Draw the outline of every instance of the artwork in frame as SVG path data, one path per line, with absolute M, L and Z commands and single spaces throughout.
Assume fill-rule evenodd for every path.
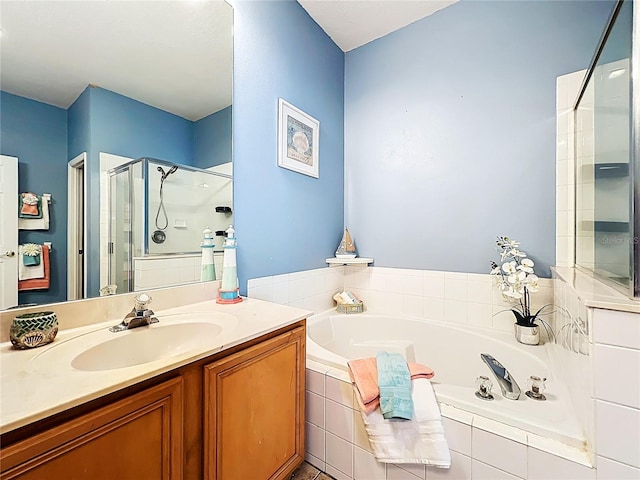
M 278 112 L 278 166 L 313 177 L 319 178 L 319 121 L 280 98 Z

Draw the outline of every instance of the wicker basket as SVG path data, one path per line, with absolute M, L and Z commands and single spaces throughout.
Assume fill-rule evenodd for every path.
M 352 304 L 338 304 L 336 308 L 339 313 L 351 314 L 352 313 L 362 313 L 363 311 L 363 302 L 358 302 L 360 303 Z

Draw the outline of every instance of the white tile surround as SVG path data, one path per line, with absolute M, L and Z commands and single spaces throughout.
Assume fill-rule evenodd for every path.
M 575 161 L 575 141 L 574 114 L 573 107 L 586 71 L 582 70 L 577 72 L 557 77 L 556 86 L 556 107 L 557 129 L 556 158 L 556 265 L 563 267 L 573 267 L 575 254 Z M 591 136 L 593 136 L 593 128 L 591 128 Z
M 140 291 L 144 290 L 199 282 L 201 275 L 201 263 L 202 259 L 201 254 L 186 254 L 184 255 L 177 255 L 134 257 L 133 261 L 134 267 L 134 291 Z M 215 270 L 217 279 L 221 279 L 222 275 L 223 252 L 214 252 L 214 259 Z
M 402 315 L 508 331 L 513 331 L 514 316 L 509 310 L 510 306 L 493 287 L 493 279 L 490 275 L 480 274 L 358 266 L 325 268 L 248 280 L 248 296 L 321 312 L 334 307 L 333 294 L 344 289 L 352 292 L 364 302 L 365 311 Z M 553 303 L 553 287 L 550 279 L 540 279 L 540 292 L 531 295 L 533 309 Z
M 597 454 L 592 460 L 598 468 L 589 468 L 575 450 L 557 443 L 445 406 L 441 406 L 448 441 L 452 454 L 452 469 L 446 470 L 421 466 L 379 464 L 371 454 L 359 411 L 345 372 L 307 360 L 307 461 L 338 479 L 382 480 L 450 479 L 611 480 L 640 479 L 640 395 L 638 386 L 640 375 L 640 314 L 587 307 L 577 291 L 558 280 L 543 279 L 541 293 L 532 296 L 536 305 L 552 303 L 555 294 L 572 319 L 586 319 L 586 337 L 577 329 L 565 328 L 561 333 L 558 361 L 566 362 L 564 372 L 573 395 L 574 406 L 584 421 L 586 435 Z M 351 266 L 326 268 L 248 280 L 248 296 L 309 309 L 320 312 L 333 307 L 332 294 L 344 289 L 352 291 L 365 302 L 365 308 L 375 312 L 400 314 L 511 331 L 513 322 L 510 312 L 494 314 L 509 306 L 495 292 L 489 275 L 370 267 Z M 552 320 L 559 330 L 566 319 L 554 314 Z

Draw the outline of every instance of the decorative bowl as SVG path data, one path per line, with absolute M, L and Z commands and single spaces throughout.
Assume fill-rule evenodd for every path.
M 58 322 L 56 314 L 50 310 L 43 312 L 38 312 L 22 314 L 15 317 L 10 328 L 10 339 L 15 348 L 23 349 L 41 346 L 52 342 L 57 334 L 58 330 Z

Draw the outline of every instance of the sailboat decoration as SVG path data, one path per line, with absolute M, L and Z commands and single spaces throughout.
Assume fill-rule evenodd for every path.
M 337 249 L 335 254 L 336 258 L 355 258 L 357 255 L 356 247 L 347 228 L 345 226 L 345 230 L 341 241 Z

